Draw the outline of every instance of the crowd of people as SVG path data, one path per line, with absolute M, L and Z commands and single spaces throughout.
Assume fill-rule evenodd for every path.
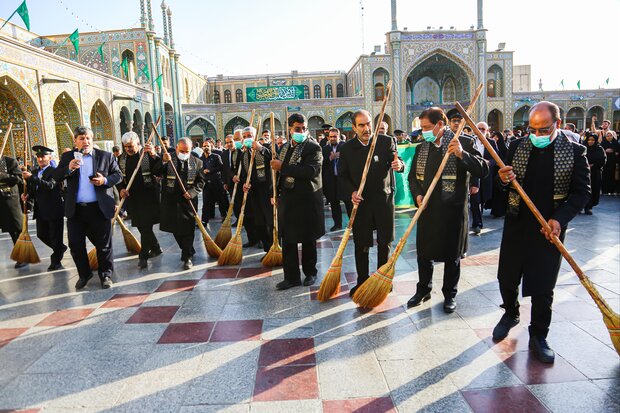
M 287 120 L 285 133 L 278 134 L 248 126 L 226 136 L 223 144 L 207 137 L 199 146 L 184 136 L 172 147 L 168 138 L 143 143 L 134 131 L 122 135 L 122 146 L 110 153 L 96 148 L 91 128 L 79 127 L 74 130 L 74 148 L 66 150 L 55 165 L 51 148 L 33 146 L 37 164 L 31 169 L 4 155 L 0 160 L 0 225 L 16 242 L 22 227 L 20 199 L 34 211 L 38 236 L 53 252 L 48 270 L 62 270 L 64 221 L 66 217 L 69 248 L 79 276 L 75 289 L 83 289 L 93 276 L 86 250 L 86 238 L 96 247 L 99 279 L 103 289 L 113 285 L 112 222 L 119 200 L 124 198 L 123 209 L 142 238 L 137 268 L 148 269 L 148 261 L 163 253 L 153 227 L 158 224 L 161 231 L 172 233 L 178 245 L 183 269 L 192 269 L 197 218 L 210 230 L 217 208 L 224 219 L 231 203 L 238 219 L 246 197 L 243 225 L 248 241 L 242 247 L 271 249 L 274 205 L 277 201 L 279 235 L 282 247 L 284 279 L 276 285 L 279 291 L 317 282 L 317 240 L 325 234 L 324 206 L 330 207 L 333 222 L 330 231 L 343 229 L 343 208 L 348 216 L 356 205 L 358 209 L 353 231 L 357 283 L 350 294 L 369 278 L 369 253 L 376 240 L 378 267 L 387 262 L 394 236 L 396 176 L 406 168 L 398 153 L 398 145 L 418 142 L 406 182 L 418 207 L 428 195 L 428 206 L 419 219 L 416 237 L 419 281 L 407 307 L 419 306 L 430 298 L 434 263 L 444 262 L 443 296 L 445 313 L 455 312 L 461 261 L 467 251 L 469 231 L 480 235 L 485 208 L 495 217 L 505 217 L 498 276 L 505 313 L 492 334 L 501 341 L 519 321 L 518 287 L 523 281 L 523 296 L 532 296 L 530 346 L 540 360 L 553 363 L 554 355 L 546 340 L 551 318 L 551 304 L 562 256 L 548 240 L 554 235 L 563 240 L 569 221 L 583 209 L 590 214 L 600 195 L 618 193 L 618 141 L 607 120 L 580 135 L 562 123 L 557 105 L 542 101 L 531 108 L 528 128 L 524 130 L 491 131 L 484 121 L 475 126 L 508 166 L 501 168 L 471 128 L 456 136 L 463 117 L 455 109 L 446 113 L 439 107 L 426 108 L 419 117 L 421 128 L 409 134 L 397 129 L 390 136 L 387 123 L 380 124 L 375 137 L 371 113 L 361 109 L 352 116 L 352 135 L 347 139 L 340 129 L 326 124 L 317 138 L 310 136 L 306 117 L 295 112 Z M 509 183 L 516 179 L 523 186 L 549 224 L 551 231 L 545 233 Z M 357 193 L 371 145 L 376 140 L 363 193 Z M 448 159 L 435 192 L 426 193 L 445 155 Z M 198 218 L 198 198 L 202 195 L 202 209 Z M 27 189 L 20 197 L 19 188 L 25 181 Z M 277 200 L 273 196 L 272 182 L 276 182 Z M 297 248 L 301 243 L 301 266 Z

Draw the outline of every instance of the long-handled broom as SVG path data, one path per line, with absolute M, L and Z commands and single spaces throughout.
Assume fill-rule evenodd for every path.
M 414 226 L 417 222 L 420 216 L 426 208 L 432 193 L 438 182 L 448 161 L 450 154 L 446 153 L 443 158 L 425 195 L 424 195 L 422 203 L 411 220 L 407 229 L 399 241 L 394 252 L 390 257 L 386 263 L 379 268 L 357 290 L 351 299 L 362 308 L 373 308 L 381 304 L 387 297 L 392 289 L 392 283 L 395 272 L 395 268 L 396 262 L 400 255 Z M 472 111 L 482 91 L 483 86 L 481 83 L 476 90 L 474 95 L 469 105 L 468 111 Z M 462 122 L 459 126 L 455 134 L 453 139 L 459 139 L 466 122 Z
M 33 264 L 39 263 L 40 259 L 29 235 L 28 230 L 28 219 L 26 201 L 23 199 L 23 213 L 22 230 L 14 246 L 10 256 L 11 259 L 17 262 Z M 27 121 L 24 121 L 24 165 L 27 170 L 28 163 L 28 149 L 29 145 Z M 27 184 L 24 178 L 24 194 L 27 194 Z
M 575 272 L 583 285 L 586 289 L 598 307 L 602 314 L 604 322 L 610 335 L 612 343 L 618 354 L 620 354 L 620 315 L 613 310 L 600 294 L 590 279 L 579 266 L 557 236 L 552 235 L 550 239 Z M 515 179 L 510 182 L 548 235 L 553 233 L 549 225 L 517 180 Z M 500 168 L 507 166 L 491 146 L 486 138 L 479 130 L 469 115 L 465 113 L 461 105 L 457 103 L 456 107 L 463 116 L 466 123 L 471 127 L 473 132 L 477 135 L 487 150 L 492 156 Z
M 202 235 L 206 251 L 210 257 L 217 258 L 222 254 L 222 251 L 209 235 L 200 218 L 191 200 L 187 199 L 188 203 L 190 206 L 194 216 L 194 218 Z M 178 183 L 183 193 L 186 193 L 187 191 L 173 161 L 169 162 L 176 177 Z M 156 128 L 153 129 L 162 147 L 163 153 L 168 153 L 160 135 Z
M 2 148 L 1 146 L 0 153 L 0 159 L 3 155 L 4 157 L 4 150 L 10 134 L 12 130 L 13 124 L 14 123 L 10 122 L 7 130 L 3 139 Z
M 263 265 L 269 267 L 281 266 L 283 262 L 282 251 L 279 244 L 278 229 L 277 202 L 277 191 L 276 184 L 277 186 L 276 171 L 272 170 L 271 179 L 272 177 L 273 195 L 273 242 L 271 247 L 267 254 L 263 257 L 262 262 Z M 274 113 L 271 111 L 270 118 L 270 126 L 272 133 L 272 156 L 276 157 L 275 132 L 275 126 Z
M 335 256 L 320 286 L 317 297 L 320 301 L 325 301 L 338 294 L 340 290 L 341 273 L 343 254 L 351 234 L 353 225 L 358 209 L 358 205 L 354 205 L 346 228 Z M 362 175 L 359 187 L 357 192 L 360 197 L 363 191 L 378 137 L 378 131 L 384 116 L 387 104 L 391 95 L 392 79 L 387 84 L 386 92 L 384 97 L 380 114 L 376 123 L 374 132 Z
M 234 209 L 234 204 L 237 190 L 238 186 L 238 182 L 235 182 L 229 206 L 226 217 L 223 222 L 215 238 L 215 242 L 221 249 L 225 249 L 225 248 L 232 237 L 231 220 Z M 250 121 L 250 125 L 252 125 L 254 120 L 255 114 L 255 110 L 253 109 Z M 241 170 L 241 162 L 237 169 L 236 177 L 238 178 Z
M 118 222 L 122 232 L 123 238 L 127 251 L 135 254 L 139 254 L 141 250 L 141 244 L 119 216 L 126 198 L 122 198 L 119 203 L 112 219 L 112 228 Z M 89 265 L 92 271 L 98 269 L 97 253 L 96 248 L 93 247 L 88 253 Z M 126 188 L 129 191 L 140 168 L 145 153 L 143 150 L 139 158 L 137 165 L 132 174 Z M 152 130 L 146 143 L 146 144 L 150 144 L 154 136 Z M 159 116 L 154 125 L 153 128 L 157 128 L 161 120 L 161 116 Z M 64 123 L 68 130 L 72 133 L 71 129 L 67 123 Z
M 230 241 L 222 253 L 218 260 L 218 265 L 235 265 L 240 263 L 242 259 L 242 242 L 241 231 L 244 218 L 244 214 L 248 193 L 244 191 L 242 204 L 237 222 L 237 226 L 234 237 Z M 252 149 L 246 180 L 246 185 L 250 184 L 254 162 L 256 151 Z M 257 132 L 254 140 L 256 141 L 261 125 L 261 119 L 259 115 Z

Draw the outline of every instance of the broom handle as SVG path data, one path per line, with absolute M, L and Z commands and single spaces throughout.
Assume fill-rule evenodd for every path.
M 387 88 L 382 105 L 381 111 L 377 122 L 375 126 L 374 134 L 371 136 L 372 140 L 365 164 L 359 187 L 357 193 L 360 197 L 365 186 L 365 185 L 372 158 L 378 138 L 378 130 L 384 117 L 386 106 L 391 94 L 392 80 L 387 83 Z M 347 229 L 351 230 L 358 210 L 359 205 L 353 205 L 353 207 L 347 228 Z
M 142 150 L 136 168 L 135 168 L 125 189 L 129 191 L 138 172 L 142 163 L 145 152 L 146 151 Z M 114 223 L 116 219 L 119 215 L 126 198 L 121 198 L 114 215 L 112 222 Z M 150 144 L 154 135 L 153 130 L 152 130 L 146 143 L 146 144 Z M 153 129 L 157 128 L 161 120 L 161 114 L 157 120 L 153 127 Z
M 553 233 L 549 225 L 517 180 L 513 179 L 511 183 L 514 188 L 526 204 L 537 220 L 548 234 Z M 456 107 L 463 116 L 466 122 L 472 129 L 472 130 L 478 137 L 496 162 L 501 169 L 506 166 L 505 164 L 489 143 L 485 136 L 481 133 L 467 113 L 464 113 L 462 106 L 457 103 Z M 551 234 L 551 241 L 556 247 L 567 261 L 582 282 L 590 280 L 582 270 L 557 236 Z M 595 297 L 592 292 L 588 290 L 596 302 L 599 303 L 599 297 Z M 608 308 L 607 304 L 603 301 L 602 303 Z
M 27 157 L 29 136 L 28 135 L 27 121 L 24 119 L 24 170 L 28 170 L 28 166 Z M 27 180 L 22 178 L 23 182 L 23 193 L 27 195 Z M 24 215 L 27 216 L 27 204 L 25 200 L 22 200 L 23 206 Z M 23 220 L 27 222 L 27 218 Z
M 272 179 L 272 188 L 274 204 L 273 207 L 273 211 L 274 229 L 276 235 L 278 230 L 277 213 L 277 187 L 276 189 L 277 182 L 276 175 L 276 171 L 272 171 L 271 177 Z M 275 136 L 275 125 L 274 114 L 275 113 L 271 112 L 270 117 L 270 126 L 272 133 L 272 140 L 271 144 L 272 148 L 272 160 L 276 153 Z
M 12 130 L 13 124 L 12 122 L 9 122 L 9 126 L 7 130 L 3 139 L 3 142 L 2 147 L 0 151 L 0 158 L 3 156 L 5 147 L 8 140 L 9 135 Z
M 256 151 L 252 149 L 248 170 L 248 173 L 246 179 L 246 185 L 250 184 L 253 168 Z M 244 194 L 240 211 L 239 217 L 240 221 L 244 215 L 244 212 L 249 191 L 247 192 L 244 191 Z M 261 124 L 261 119 L 259 116 L 258 123 L 258 128 L 253 141 L 256 141 L 257 139 L 258 130 L 260 130 Z M 238 222 L 237 230 L 236 235 L 240 230 L 241 226 Z

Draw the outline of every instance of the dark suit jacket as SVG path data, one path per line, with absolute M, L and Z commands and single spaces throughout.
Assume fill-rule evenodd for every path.
M 223 167 L 222 171 L 223 173 L 222 179 L 224 184 L 228 185 L 230 191 L 232 191 L 232 186 L 234 185 L 232 181 L 233 176 L 237 173 L 237 169 L 240 161 L 242 158 L 242 151 L 239 149 L 234 149 L 237 153 L 237 157 L 235 165 L 231 165 L 230 158 L 230 151 L 227 149 L 223 151 L 221 159 L 222 159 Z
M 115 211 L 115 205 L 113 187 L 122 181 L 122 175 L 116 160 L 112 153 L 93 148 L 92 154 L 93 158 L 93 174 L 100 173 L 107 179 L 107 183 L 100 186 L 95 186 L 95 191 L 99 207 L 104 216 L 109 219 L 112 219 Z M 67 183 L 67 188 L 65 198 L 65 216 L 70 219 L 75 213 L 76 201 L 79 183 L 79 168 L 71 172 L 69 168 L 69 163 L 74 157 L 75 150 L 63 154 L 60 159 L 58 166 L 55 170 L 53 176 L 54 180 L 59 182 L 66 179 Z
M 57 182 L 53 179 L 53 175 L 56 168 L 50 165 L 44 171 L 40 179 L 38 175 L 40 167 L 33 168 L 32 175 L 27 181 L 28 192 L 29 198 L 34 200 L 34 218 L 48 220 L 62 218 L 64 211 L 64 201 L 61 187 L 61 183 Z
M 330 161 L 330 157 L 333 148 L 331 144 L 328 144 L 322 148 L 322 152 L 323 160 L 322 165 L 323 193 L 329 202 L 337 202 L 342 198 L 347 200 L 351 197 L 343 197 L 338 192 L 337 177 L 334 173 L 334 166 L 336 159 Z M 337 152 L 339 152 L 345 143 L 340 141 L 337 145 Z

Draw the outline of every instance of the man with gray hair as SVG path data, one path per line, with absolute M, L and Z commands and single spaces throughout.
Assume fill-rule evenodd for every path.
M 190 154 L 192 147 L 192 140 L 184 136 L 177 142 L 176 151 L 163 154 L 161 166 L 155 172 L 161 174 L 162 180 L 160 227 L 162 231 L 172 233 L 181 250 L 181 258 L 184 270 L 190 269 L 193 265 L 192 260 L 195 250 L 193 246 L 195 230 L 195 214 L 188 202 L 192 202 L 196 211 L 198 206 L 198 195 L 204 188 L 203 165 L 200 159 Z M 185 192 L 176 178 L 172 165 L 173 163 L 183 183 Z
M 124 134 L 121 139 L 124 151 L 118 158 L 119 167 L 124 179 L 118 184 L 119 194 L 125 201 L 124 205 L 131 218 L 132 225 L 138 228 L 141 236 L 141 250 L 139 256 L 138 268 L 143 269 L 147 267 L 147 259 L 162 255 L 162 250 L 153 231 L 153 225 L 159 222 L 160 207 L 159 192 L 159 184 L 151 172 L 158 167 L 162 160 L 156 155 L 153 144 L 146 144 L 142 150 L 138 136 L 135 132 L 131 131 Z M 140 168 L 131 186 L 131 188 L 127 189 L 129 181 L 136 168 Z M 141 153 L 145 154 L 140 162 Z

